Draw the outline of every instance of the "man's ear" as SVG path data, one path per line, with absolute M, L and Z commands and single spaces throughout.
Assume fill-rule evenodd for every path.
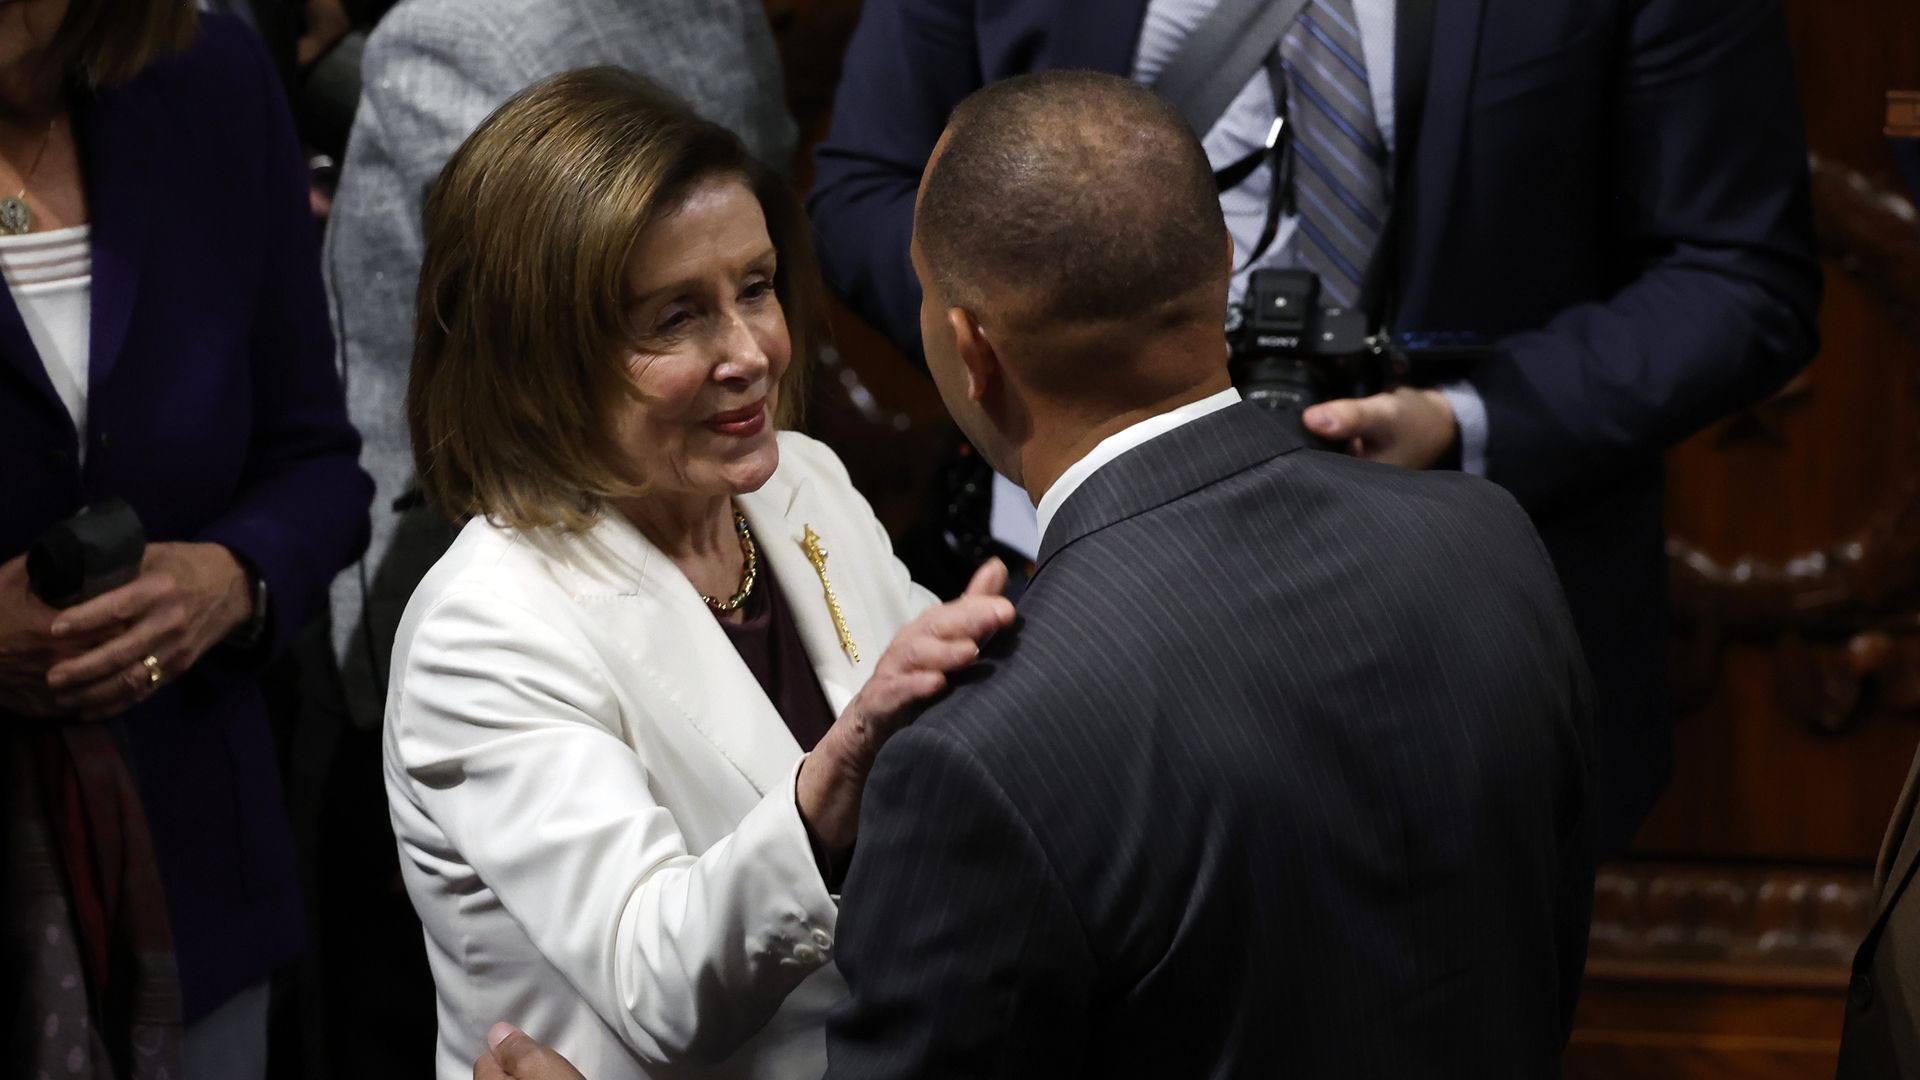
M 958 355 L 967 374 L 966 396 L 975 403 L 980 405 L 1002 378 L 1002 366 L 997 351 L 972 313 L 965 308 L 953 307 L 946 312 L 948 326 L 954 337 Z

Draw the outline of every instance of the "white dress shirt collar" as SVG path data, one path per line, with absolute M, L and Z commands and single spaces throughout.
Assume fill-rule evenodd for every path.
M 1236 389 L 1230 388 L 1212 395 L 1140 421 L 1105 438 L 1085 455 L 1068 467 L 1046 491 L 1037 504 L 1038 531 L 1043 543 L 1049 524 L 1069 496 L 1099 469 L 1128 451 L 1193 421 L 1239 402 L 1242 398 Z

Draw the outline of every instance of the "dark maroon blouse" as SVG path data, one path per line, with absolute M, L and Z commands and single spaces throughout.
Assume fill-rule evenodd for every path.
M 833 723 L 834 716 L 817 679 L 786 601 L 768 567 L 762 562 L 754 590 L 744 605 L 745 619 L 737 624 L 715 613 L 717 620 L 803 750 L 811 752 Z

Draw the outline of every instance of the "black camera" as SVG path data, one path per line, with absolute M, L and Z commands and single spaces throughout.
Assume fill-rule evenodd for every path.
M 1387 346 L 1385 337 L 1371 332 L 1365 311 L 1322 305 L 1318 275 L 1306 270 L 1264 269 L 1251 273 L 1243 304 L 1228 308 L 1226 330 L 1231 349 L 1230 374 L 1245 400 L 1281 414 L 1308 445 L 1326 445 L 1304 429 L 1300 418 L 1307 408 L 1322 401 L 1376 394 L 1398 383 L 1405 374 L 1405 362 Z
M 1231 350 L 1230 374 L 1243 399 L 1281 414 L 1305 444 L 1340 449 L 1306 431 L 1301 421 L 1304 410 L 1322 401 L 1369 396 L 1403 385 L 1430 386 L 1465 377 L 1494 350 L 1489 337 L 1478 332 L 1449 330 L 1393 333 L 1371 330 L 1364 311 L 1321 304 L 1319 278 L 1310 271 L 1265 269 L 1251 273 L 1243 304 L 1228 307 L 1226 331 Z

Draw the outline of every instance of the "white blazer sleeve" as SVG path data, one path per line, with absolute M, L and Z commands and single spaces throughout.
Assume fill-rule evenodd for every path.
M 650 794 L 647 764 L 614 733 L 621 720 L 615 696 L 585 640 L 494 594 L 469 589 L 450 593 L 425 615 L 416 631 L 388 723 L 395 725 L 390 747 L 416 801 L 539 949 L 645 1064 L 721 1060 L 762 1027 L 789 992 L 827 959 L 806 943 L 816 931 L 833 932 L 837 911 L 822 882 L 795 804 L 791 779 L 749 812 L 733 833 L 696 858 L 690 855 L 674 819 Z

